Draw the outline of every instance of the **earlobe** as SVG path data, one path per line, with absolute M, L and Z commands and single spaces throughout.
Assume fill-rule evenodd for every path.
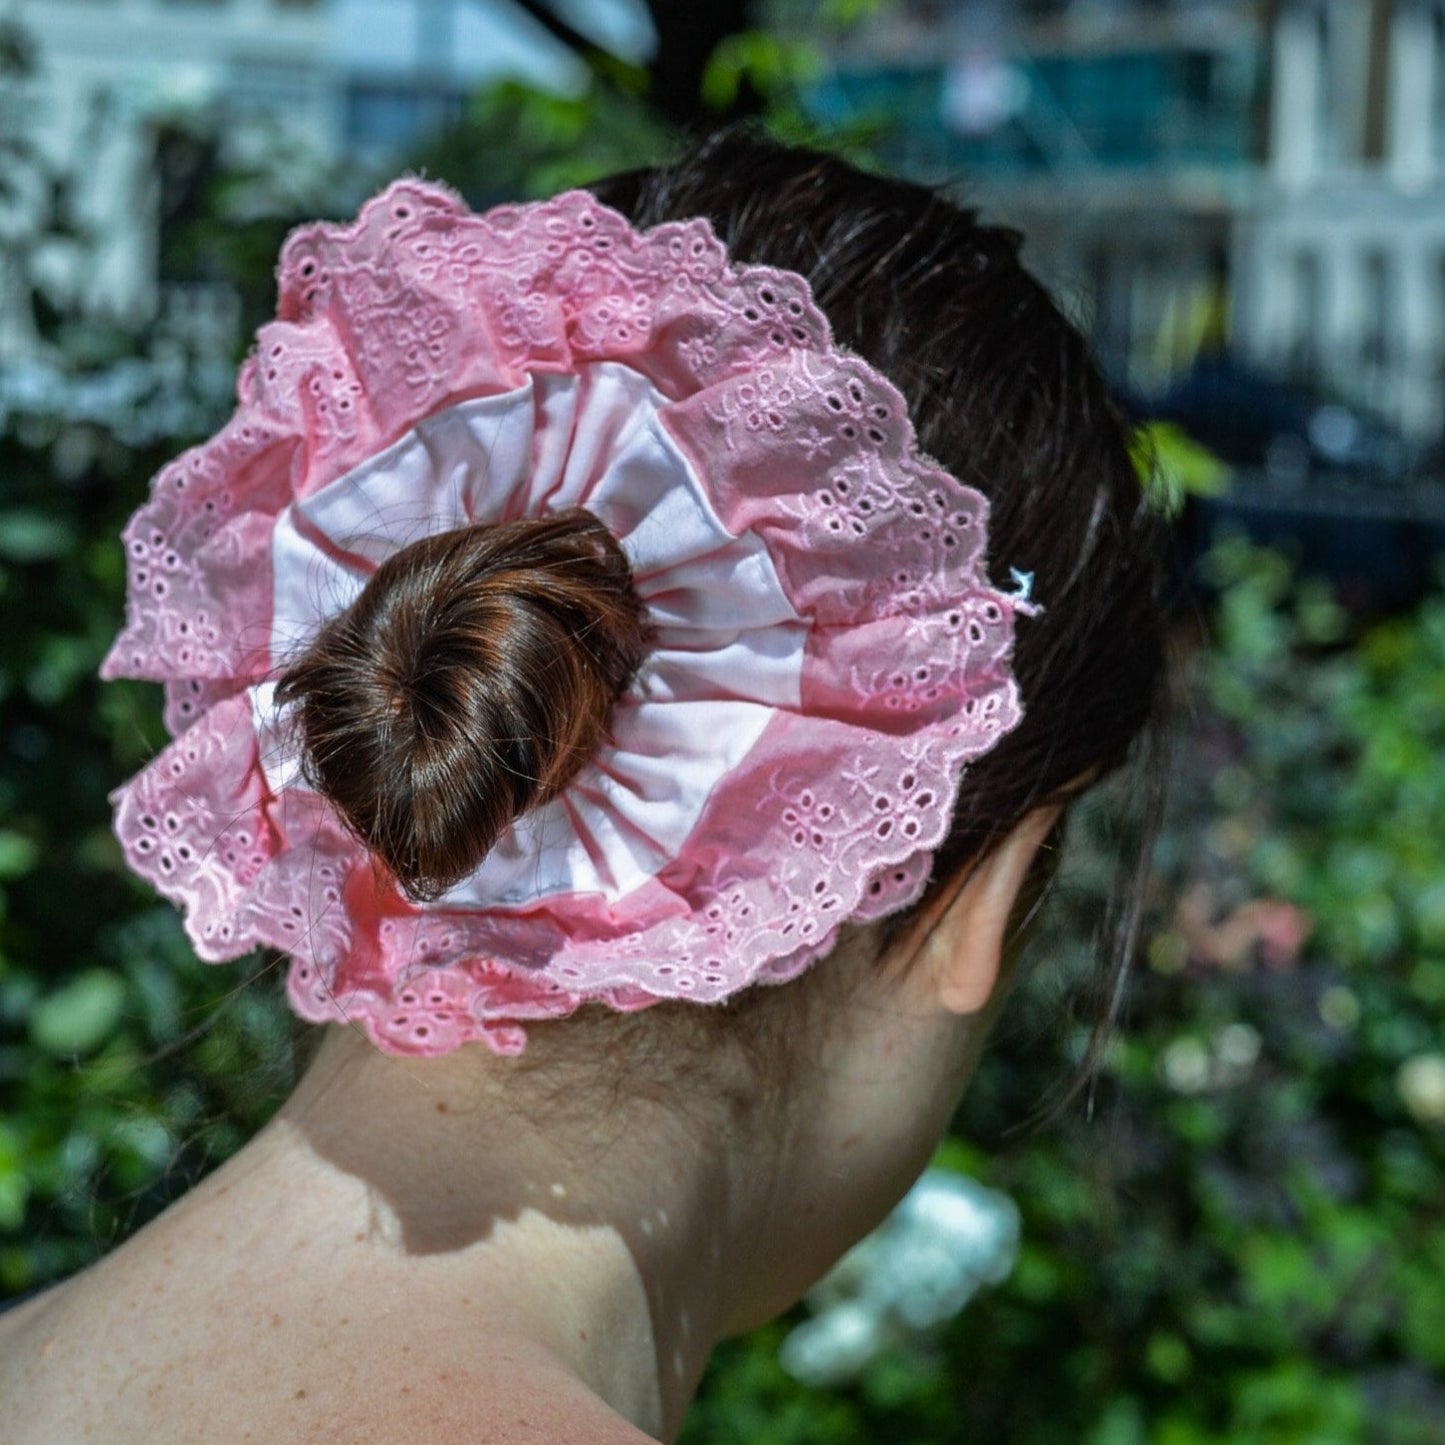
M 978 1013 L 987 1006 L 997 987 L 1008 927 L 1014 906 L 1037 852 L 1058 820 L 1061 808 L 1053 805 L 1030 812 L 1005 840 L 972 869 L 950 901 L 946 902 L 924 945 L 925 958 L 921 961 L 931 976 L 937 1006 L 948 1012 L 962 1015 Z

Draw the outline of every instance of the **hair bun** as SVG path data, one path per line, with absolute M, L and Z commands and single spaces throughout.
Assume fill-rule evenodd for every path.
M 533 520 L 470 527 L 424 539 L 383 562 L 352 606 L 328 622 L 279 683 L 278 697 L 297 706 L 308 776 L 415 900 L 434 899 L 477 867 L 512 820 L 563 790 L 606 738 L 612 705 L 634 677 L 649 636 L 627 561 L 609 531 L 591 514 L 576 508 Z

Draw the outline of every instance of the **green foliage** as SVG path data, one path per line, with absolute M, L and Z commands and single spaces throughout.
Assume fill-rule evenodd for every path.
M 586 88 L 577 95 L 558 95 L 521 81 L 504 81 L 475 94 L 462 121 L 437 137 L 413 158 L 415 169 L 457 187 L 477 208 L 514 199 L 543 196 L 592 181 L 603 175 L 658 163 L 678 144 L 675 132 L 648 104 L 636 73 L 617 67 L 593 74 Z
M 1445 968 L 1440 933 L 1445 851 L 1445 592 L 1429 597 L 1414 614 L 1357 631 L 1321 585 L 1299 581 L 1279 555 L 1229 542 L 1206 561 L 1216 593 L 1211 632 L 1184 666 L 1169 818 L 1159 848 L 1152 921 L 1124 1027 L 1107 1056 L 1093 1124 L 1073 1110 L 1036 1128 L 1020 1127 L 1080 1054 L 1083 1026 L 1058 1027 L 1086 980 L 1113 849 L 1126 840 L 1128 782 L 1094 798 L 1075 819 L 1052 909 L 1032 947 L 1033 972 L 961 1110 L 952 1160 L 1013 1195 L 1024 1213 L 1023 1254 L 1011 1279 L 976 1299 L 939 1343 L 939 1360 L 890 1361 L 780 1441 L 1007 1441 L 1024 1445 L 1284 1442 L 1405 1445 L 1445 1438 L 1445 1028 Z M 744 1438 L 749 1420 L 726 1403 L 763 1382 L 775 1418 L 806 1421 L 809 1391 L 761 1371 L 775 1340 L 738 1341 L 720 1353 L 685 1441 Z
M 239 318 L 236 340 L 246 345 L 258 327 L 273 318 L 275 307 L 274 267 L 288 231 L 300 223 L 352 214 L 369 187 L 366 177 L 350 173 L 299 139 L 294 129 L 279 126 L 266 133 L 252 132 L 245 156 L 232 156 L 225 167 L 219 163 L 220 138 L 203 116 L 158 124 L 154 134 L 159 166 L 174 197 L 168 223 L 162 228 L 160 270 L 167 280 L 221 284 L 236 299 Z
M 113 970 L 96 968 L 85 971 L 58 989 L 37 1001 L 30 1014 L 29 1025 L 30 1038 L 38 1050 L 59 1058 L 76 1057 L 91 1053 L 110 1037 L 121 1020 L 126 991 L 122 977 Z
M 117 534 L 160 456 L 93 435 L 86 469 L 65 481 L 54 475 L 55 450 L 73 444 L 72 426 L 55 417 L 34 446 L 0 443 L 0 899 L 0 1293 L 26 1289 L 68 1272 L 138 1225 L 258 1126 L 288 1081 L 291 1028 L 268 981 L 241 992 L 241 976 L 197 963 L 174 916 L 129 877 L 109 830 L 106 793 L 154 752 L 163 736 L 150 688 L 99 685 L 95 671 L 121 614 L 124 570 Z
M 727 37 L 711 55 L 703 77 L 702 99 L 714 111 L 727 112 L 737 105 L 746 87 L 775 103 L 793 104 L 797 89 L 816 81 L 825 70 L 825 58 L 815 42 L 781 36 L 761 30 L 749 30 Z
M 159 463 L 223 418 L 216 372 L 232 383 L 227 358 L 204 357 L 157 334 L 101 328 L 60 311 L 50 317 L 46 351 L 29 363 L 31 386 L 8 389 L 0 409 L 0 1135 L 0 1293 L 29 1289 L 70 1272 L 141 1223 L 257 1127 L 285 1087 L 291 1027 L 266 983 L 231 999 L 238 975 L 204 968 L 192 955 L 175 916 L 128 875 L 109 827 L 108 792 L 155 753 L 164 737 L 154 688 L 99 685 L 96 670 L 122 615 L 125 568 L 118 532 Z M 19 246 L 37 245 L 52 221 L 43 210 Z
M 1174 423 L 1151 421 L 1136 427 L 1129 437 L 1130 454 L 1142 481 L 1159 511 L 1169 519 L 1178 519 L 1189 497 L 1213 497 L 1221 495 L 1228 487 L 1231 468 Z
M 547 196 L 607 175 L 660 163 L 679 148 L 684 136 L 650 101 L 648 73 L 596 52 L 588 52 L 586 81 L 576 93 L 560 95 L 520 80 L 506 80 L 484 87 L 472 97 L 462 118 L 408 158 L 408 166 L 457 188 L 476 208 L 519 198 Z M 865 122 L 844 135 L 835 130 L 823 138 L 808 113 L 805 96 L 824 70 L 824 39 L 843 32 L 882 7 L 879 0 L 829 0 L 811 8 L 806 25 L 795 15 L 792 28 L 750 28 L 725 37 L 711 54 L 702 76 L 703 127 L 709 113 L 720 118 L 751 101 L 761 125 L 787 142 L 821 144 L 866 163 L 879 127 Z

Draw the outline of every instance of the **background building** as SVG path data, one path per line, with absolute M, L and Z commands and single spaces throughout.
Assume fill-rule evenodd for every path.
M 1026 232 L 1034 259 L 1090 325 L 1106 365 L 1133 391 L 1156 393 L 1204 348 L 1227 346 L 1243 362 L 1370 410 L 1412 439 L 1433 439 L 1445 423 L 1445 8 L 1441 0 L 1278 0 L 1274 3 L 1023 4 L 995 2 L 975 5 L 915 4 L 892 10 L 840 52 L 816 102 L 823 117 L 865 123 L 871 114 L 899 117 L 886 148 L 894 163 L 933 182 L 958 178 Z
M 317 172 L 344 162 L 361 176 L 458 115 L 468 94 L 504 75 L 562 92 L 585 85 L 585 67 L 575 54 L 508 0 L 0 0 L 7 59 L 0 62 L 0 358 L 34 356 L 40 348 L 34 321 L 34 299 L 104 322 L 136 326 L 169 309 L 196 323 L 202 313 L 224 327 L 227 298 L 212 288 L 158 284 L 157 248 L 161 231 L 163 178 L 158 172 L 158 139 L 178 128 L 220 141 L 220 164 L 263 171 L 274 190 L 315 201 Z M 644 55 L 652 39 L 644 11 L 623 0 L 558 6 L 609 50 L 626 57 Z
M 1351 0 L 1299 0 L 1281 7 L 1273 27 L 1268 163 L 1250 204 L 1237 219 L 1233 316 L 1240 347 L 1265 364 L 1366 404 L 1415 437 L 1434 437 L 1445 422 L 1445 3 L 1435 0 L 1364 4 Z
M 1224 350 L 1247 365 L 1364 409 L 1418 444 L 1440 436 L 1445 414 L 1445 0 L 1088 0 L 912 0 L 887 5 L 830 51 L 805 100 L 819 122 L 874 129 L 887 163 L 936 183 L 959 179 L 1028 235 L 1031 258 L 1089 327 L 1105 363 L 1128 392 L 1155 397 L 1203 353 Z M 191 125 L 221 139 L 223 163 L 264 170 L 274 191 L 312 198 L 316 171 L 344 163 L 360 183 L 446 122 L 487 82 L 509 75 L 564 94 L 588 84 L 584 60 L 511 0 L 0 0 L 0 18 L 30 47 L 1 78 L 0 357 L 36 353 L 35 299 L 132 327 L 167 311 L 226 325 L 224 290 L 159 285 L 157 261 L 164 197 L 156 162 L 158 135 Z M 641 0 L 558 0 L 549 9 L 615 54 L 642 60 L 657 40 Z M 811 40 L 808 3 L 777 0 L 772 10 Z
M 172 3 L 168 0 L 23 0 L 0 12 L 17 53 L 3 83 L 8 135 L 4 276 L 0 281 L 0 355 L 29 354 L 37 344 L 28 300 L 32 291 L 81 314 L 134 326 L 153 316 L 160 304 L 156 260 L 161 182 L 155 167 L 155 133 L 161 123 L 215 118 L 232 154 L 276 141 L 283 129 L 294 143 L 323 154 L 337 143 L 337 112 L 327 8 L 314 0 L 218 0 L 214 3 Z

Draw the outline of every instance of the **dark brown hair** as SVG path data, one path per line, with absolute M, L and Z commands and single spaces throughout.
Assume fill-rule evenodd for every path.
M 477 867 L 512 820 L 560 792 L 603 742 L 614 702 L 632 679 L 646 647 L 646 623 L 626 559 L 604 524 L 578 508 L 537 519 L 470 527 L 425 538 L 383 562 L 351 607 L 328 622 L 279 682 L 278 697 L 297 704 L 311 778 L 413 898 L 432 899 Z

